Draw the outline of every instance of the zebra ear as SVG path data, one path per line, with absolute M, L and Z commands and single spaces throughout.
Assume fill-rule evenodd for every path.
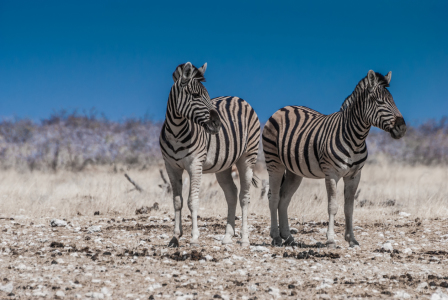
M 371 90 L 377 85 L 377 80 L 375 72 L 373 70 L 369 70 L 368 74 L 367 75 L 369 87 L 370 91 Z
M 207 64 L 206 62 L 203 66 L 198 69 L 199 73 L 200 72 L 203 76 L 207 68 Z
M 183 68 L 182 77 L 183 80 L 188 80 L 192 78 L 193 72 L 193 67 L 191 63 L 189 62 L 187 62 L 184 66 Z
M 390 84 L 392 73 L 390 70 L 387 75 L 385 77 L 386 81 L 387 79 L 388 84 Z

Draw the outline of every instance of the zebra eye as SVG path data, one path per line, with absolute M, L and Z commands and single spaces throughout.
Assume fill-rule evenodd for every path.
M 200 94 L 198 93 L 192 93 L 192 96 L 195 98 L 199 98 L 200 96 Z

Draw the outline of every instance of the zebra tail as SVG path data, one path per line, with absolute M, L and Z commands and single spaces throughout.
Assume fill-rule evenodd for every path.
M 256 188 L 258 188 L 259 181 L 260 179 L 255 175 L 253 175 L 252 181 L 252 185 Z

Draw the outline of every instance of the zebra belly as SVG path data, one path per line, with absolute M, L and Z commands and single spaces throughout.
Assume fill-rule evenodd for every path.
M 238 153 L 239 147 L 234 143 L 229 142 L 225 137 L 222 131 L 217 135 L 211 136 L 208 148 L 206 159 L 203 165 L 203 173 L 215 173 L 226 170 L 232 166 L 241 157 L 241 153 Z

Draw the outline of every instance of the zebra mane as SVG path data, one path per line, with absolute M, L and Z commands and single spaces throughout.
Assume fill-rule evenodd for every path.
M 365 90 L 368 86 L 368 80 L 367 76 L 362 79 L 359 82 L 355 88 L 355 89 L 344 101 L 341 106 L 340 111 L 343 111 L 353 103 L 354 103 L 357 98 L 357 96 Z M 378 86 L 381 86 L 386 88 L 389 87 L 389 84 L 385 77 L 381 74 L 377 72 L 375 72 L 376 77 Z
M 193 76 L 191 77 L 201 82 L 205 82 L 206 80 L 204 76 L 199 70 L 199 69 L 192 65 L 193 69 Z M 177 66 L 175 71 L 173 72 L 172 76 L 174 81 L 176 82 L 181 74 L 182 74 L 183 66 L 184 68 L 185 63 Z

